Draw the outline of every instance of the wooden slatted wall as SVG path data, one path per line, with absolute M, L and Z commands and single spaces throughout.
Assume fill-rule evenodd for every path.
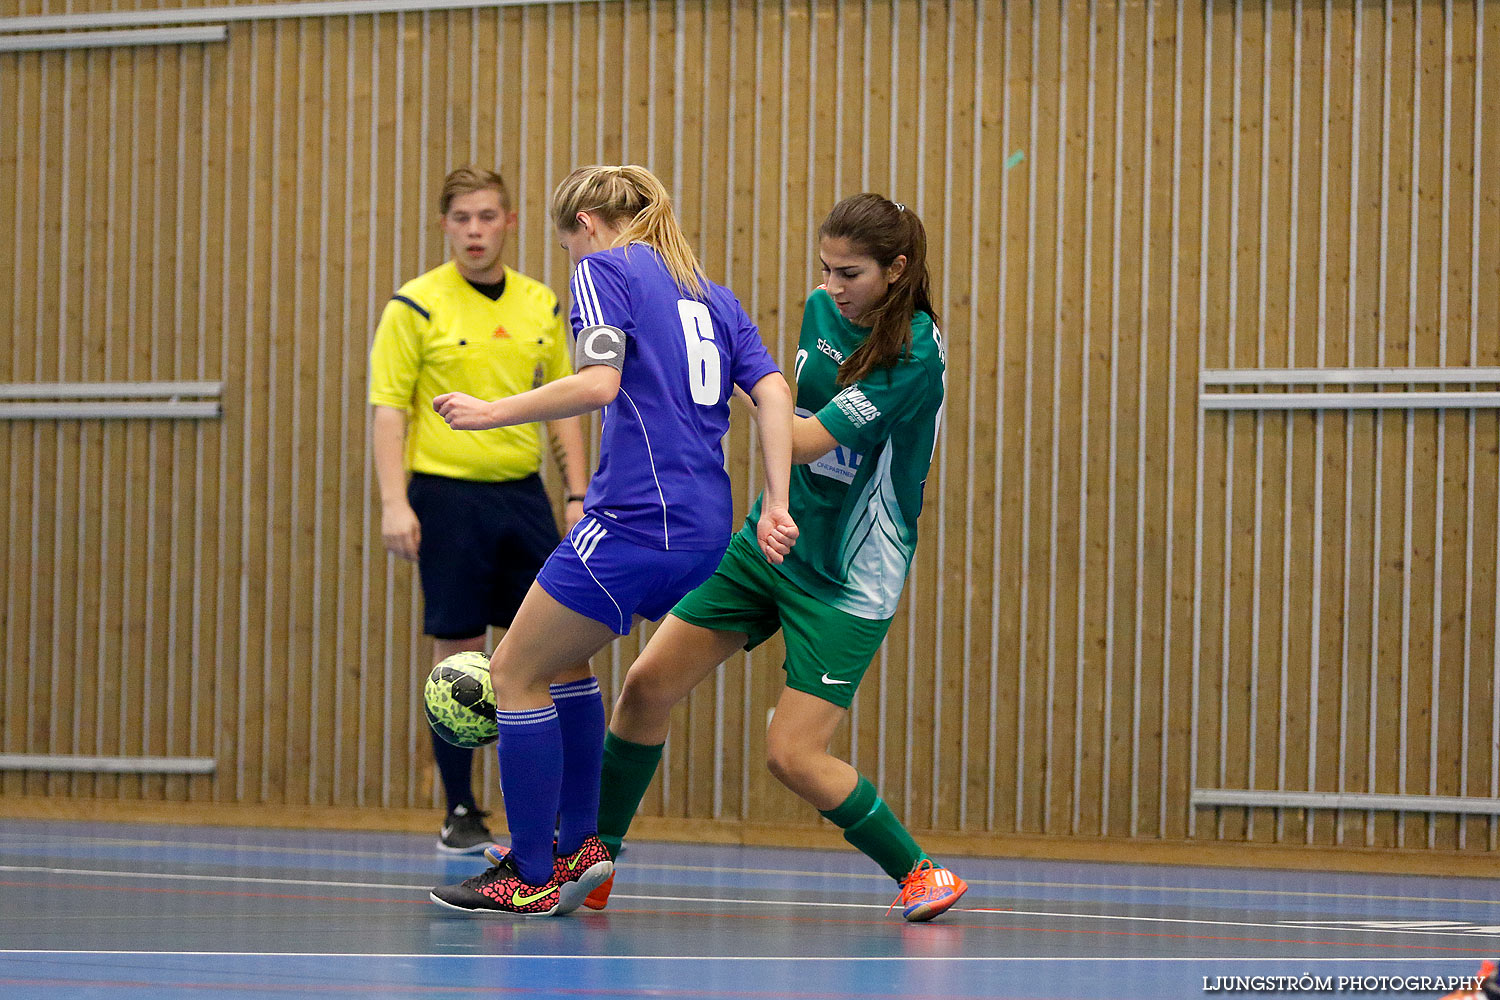
M 517 192 L 522 220 L 508 259 L 565 293 L 568 263 L 546 228 L 545 197 L 571 166 L 587 162 L 645 162 L 666 180 L 709 271 L 738 291 L 778 358 L 790 363 L 801 301 L 817 281 L 812 234 L 837 196 L 873 188 L 915 207 L 928 226 L 950 359 L 949 411 L 904 607 L 837 743 L 915 827 L 948 832 L 1496 849 L 1494 822 L 1445 816 L 1189 808 L 1192 787 L 1500 795 L 1497 597 L 1500 441 L 1496 410 L 1203 414 L 1196 403 L 1200 367 L 1500 365 L 1500 8 L 1481 2 L 1048 2 L 614 1 L 230 22 L 227 43 L 0 55 L 0 382 L 223 379 L 222 420 L 0 422 L 2 751 L 215 756 L 216 777 L 3 775 L 4 797 L 406 808 L 435 802 L 415 688 L 426 662 L 412 571 L 381 551 L 364 400 L 366 350 L 381 305 L 402 281 L 442 260 L 434 189 L 452 164 L 498 164 Z M 740 824 L 812 820 L 761 766 L 765 721 L 781 682 L 777 646 L 731 662 L 682 708 L 646 813 Z M 727 441 L 739 501 L 754 496 L 752 444 L 741 420 Z M 639 646 L 633 638 L 597 662 L 612 691 Z M 6 16 L 63 13 L 51 0 L 6 0 Z

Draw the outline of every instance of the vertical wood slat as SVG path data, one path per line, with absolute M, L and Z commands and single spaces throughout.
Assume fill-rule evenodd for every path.
M 1488 185 L 1495 183 L 1493 168 L 1487 171 L 1484 166 L 1500 145 L 1500 130 L 1494 124 L 1500 104 L 1492 81 L 1497 80 L 1496 53 L 1500 53 L 1500 16 L 1482 6 L 1478 9 L 1481 23 L 1476 25 L 1475 122 L 1476 135 L 1474 165 L 1477 191 L 1481 180 Z M 1490 244 L 1481 267 L 1480 243 L 1471 240 L 1474 324 L 1476 330 L 1500 327 L 1500 268 L 1495 247 Z M 1476 664 L 1484 662 L 1480 647 L 1489 653 L 1491 665 L 1500 661 L 1500 600 L 1495 592 L 1496 581 L 1490 579 L 1490 603 L 1495 612 L 1487 624 L 1493 641 L 1482 645 L 1483 632 L 1476 633 Z M 1500 216 L 1500 199 L 1476 197 L 1473 234 L 1482 233 L 1481 216 L 1485 225 L 1493 225 Z M 1496 696 L 1496 684 L 1475 666 L 1481 693 L 1488 683 L 1491 732 L 1500 727 L 1500 701 Z M 1487 738 L 1489 753 L 1489 794 L 1500 794 L 1500 745 Z M 1500 345 L 1491 340 L 1487 346 L 1481 340 L 1477 358 L 1500 356 Z M 1488 828 L 1488 848 L 1495 849 L 1500 825 L 1492 821 Z M 1493 487 L 1500 477 L 1479 474 L 1476 481 Z M 1500 537 L 1496 537 L 1494 565 L 1500 565 Z M 1484 450 L 1488 455 L 1500 457 L 1500 450 L 1492 444 Z M 1488 441 L 1494 441 L 1495 427 L 1487 419 Z M 1500 489 L 1495 501 L 1496 521 L 1500 521 Z M 1487 558 L 1490 548 L 1481 546 L 1479 559 Z M 1478 515 L 1488 522 L 1486 504 Z M 1486 732 L 1482 723 L 1474 727 L 1476 733 Z M 1485 606 L 1476 602 L 1477 609 Z
M 1197 337 L 1184 337 L 1183 309 L 1193 296 L 1184 296 L 1182 237 L 1181 228 L 1173 223 L 1170 238 L 1170 272 L 1165 303 L 1156 303 L 1167 312 L 1168 361 L 1165 369 L 1168 401 L 1165 459 L 1165 484 L 1168 529 L 1165 540 L 1164 611 L 1162 643 L 1155 655 L 1162 668 L 1161 758 L 1157 791 L 1160 800 L 1158 835 L 1182 838 L 1194 825 L 1193 817 L 1184 810 L 1169 808 L 1174 778 L 1193 788 L 1192 764 L 1197 743 L 1197 623 L 1194 579 L 1185 575 L 1196 572 L 1197 563 L 1188 556 L 1196 536 L 1191 508 L 1201 495 L 1201 487 L 1178 489 L 1176 460 L 1179 426 L 1186 426 L 1197 407 L 1185 397 L 1179 376 L 1188 343 L 1196 343 Z M 1185 36 L 1185 9 L 1178 3 L 1169 29 L 1180 42 L 1172 57 L 1171 219 L 1182 218 L 1184 199 L 1193 197 L 1192 170 L 1184 170 L 1186 128 L 1191 128 L 1191 91 L 1185 88 L 1185 65 L 1197 53 Z M 1186 487 L 1191 480 L 1185 475 L 1180 482 Z
M 1500 291 L 1494 244 L 1500 106 L 1484 56 L 1500 50 L 1500 19 L 1486 3 L 1074 3 L 1028 9 L 902 0 L 618 3 L 234 24 L 227 45 L 0 56 L 0 90 L 16 113 L 0 152 L 0 311 L 17 335 L 0 357 L 6 379 L 224 378 L 227 416 L 218 425 L 9 423 L 5 430 L 3 747 L 16 751 L 216 754 L 217 778 L 0 776 L 4 794 L 419 807 L 436 801 L 414 687 L 426 664 L 414 578 L 379 548 L 363 398 L 368 338 L 388 294 L 445 253 L 432 221 L 432 188 L 454 162 L 493 159 L 512 181 L 522 218 L 507 260 L 561 288 L 567 271 L 542 211 L 551 186 L 575 162 L 646 162 L 664 178 L 709 269 L 737 290 L 788 369 L 820 218 L 840 194 L 879 189 L 919 209 L 929 233 L 951 392 L 911 584 L 847 728 L 834 739 L 914 827 L 947 830 L 1211 838 L 1496 849 L 1496 824 L 1445 817 L 1189 810 L 1192 786 L 1494 794 L 1500 775 L 1493 748 L 1500 523 L 1495 414 L 1201 415 L 1193 376 L 1204 365 L 1495 364 Z M 812 815 L 760 767 L 766 718 L 780 685 L 775 643 L 728 665 L 678 710 L 664 774 L 645 811 L 701 819 L 808 822 Z M 754 436 L 738 421 L 726 446 L 741 511 L 758 483 Z M 598 663 L 609 696 L 643 642 L 634 638 Z
M 23 112 L 27 107 L 22 75 L 24 60 L 18 58 L 3 66 L 5 105 L 14 125 L 14 141 L 0 147 L 0 211 L 6 219 L 17 220 L 22 209 L 21 190 L 22 166 L 20 152 L 25 146 L 28 131 Z M 19 249 L 21 239 L 20 226 L 13 220 L 11 233 L 0 235 L 0 312 L 0 318 L 13 330 L 20 317 L 21 305 L 17 299 L 21 264 Z M 3 695 L 6 725 L 0 739 L 8 753 L 25 745 L 24 734 L 16 732 L 15 723 L 19 710 L 17 688 L 24 678 L 22 672 L 7 670 L 0 680 L 0 695 Z M 8 502 L 3 531 L 0 531 L 0 556 L 7 567 L 15 567 L 15 502 Z M 16 468 L 13 448 L 16 430 L 7 427 L 3 433 L 4 469 L 7 484 L 12 483 Z M 14 568 L 0 586 L 0 605 L 7 623 L 13 622 L 14 600 Z M 13 341 L 0 350 L 0 377 L 14 380 L 17 344 Z M 0 636 L 0 653 L 9 663 L 14 655 L 17 633 L 11 625 Z M 15 795 L 20 787 L 20 775 L 0 776 L 0 791 Z

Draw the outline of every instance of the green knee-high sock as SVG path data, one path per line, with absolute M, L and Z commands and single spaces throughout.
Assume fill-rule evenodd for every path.
M 927 857 L 867 779 L 860 775 L 856 787 L 846 800 L 833 810 L 819 812 L 844 831 L 844 838 L 853 846 L 876 862 L 885 872 L 898 881 L 904 878 L 920 860 Z
M 664 743 L 651 746 L 639 744 L 620 738 L 610 731 L 605 734 L 598 818 L 598 835 L 613 856 L 617 855 L 632 819 L 654 775 L 662 756 Z

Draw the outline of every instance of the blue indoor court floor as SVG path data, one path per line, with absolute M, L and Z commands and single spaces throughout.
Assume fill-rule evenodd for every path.
M 929 925 L 911 925 L 884 911 L 894 895 L 890 882 L 857 853 L 632 842 L 622 860 L 609 909 L 550 919 L 476 919 L 442 910 L 426 898 L 430 886 L 472 875 L 483 862 L 438 855 L 429 836 L 0 820 L 0 999 L 28 998 L 504 997 L 864 1000 L 868 998 L 1097 998 L 1147 1000 L 1225 995 L 1439 998 L 1421 982 L 1473 975 L 1482 959 L 1500 951 L 1500 907 L 1495 880 L 943 857 L 972 887 L 959 906 Z M 1278 988 L 1303 975 L 1301 986 L 1333 989 Z

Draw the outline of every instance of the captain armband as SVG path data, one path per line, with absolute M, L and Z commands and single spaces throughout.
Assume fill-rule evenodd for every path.
M 584 329 L 577 336 L 574 353 L 574 368 L 579 371 L 590 365 L 607 365 L 617 370 L 623 370 L 626 351 L 626 336 L 622 330 L 608 325 L 595 325 Z

